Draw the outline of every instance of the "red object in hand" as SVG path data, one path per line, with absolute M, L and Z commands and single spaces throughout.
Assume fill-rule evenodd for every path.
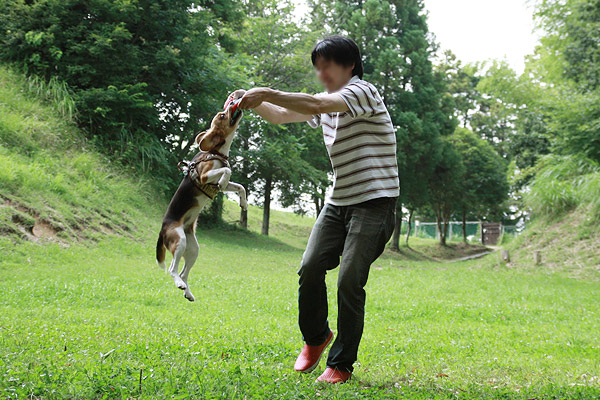
M 224 106 L 224 110 L 227 110 L 229 106 L 232 106 L 233 107 L 232 112 L 234 112 L 236 111 L 238 106 L 241 101 L 241 98 L 235 99 L 234 100 L 233 95 L 230 95 L 227 100 Z

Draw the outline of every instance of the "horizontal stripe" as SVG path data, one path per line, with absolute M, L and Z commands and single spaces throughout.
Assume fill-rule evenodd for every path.
M 334 154 L 330 154 L 330 158 L 338 157 L 354 150 L 356 150 L 360 148 L 369 147 L 376 147 L 391 146 L 395 146 L 395 143 L 363 143 L 353 147 L 337 152 Z
M 321 123 L 329 128 L 333 130 L 341 131 L 362 123 L 370 125 L 379 125 L 383 126 L 388 125 L 393 128 L 393 126 L 390 120 L 380 121 L 372 121 L 374 120 L 359 118 L 361 119 L 356 119 L 346 124 L 338 126 L 337 128 L 331 124 L 323 121 Z
M 376 169 L 383 169 L 392 168 L 395 170 L 397 169 L 397 165 L 396 163 L 394 164 L 390 164 L 379 166 L 371 166 L 367 167 L 347 173 L 342 175 L 336 176 L 336 181 L 338 181 L 363 172 Z
M 377 188 L 373 189 L 354 194 L 343 196 L 337 196 L 335 195 L 331 197 L 332 199 L 339 200 L 346 199 L 363 195 L 369 193 L 377 191 L 383 191 L 394 190 L 398 189 L 398 186 L 391 186 L 393 187 Z
M 358 137 L 367 135 L 374 136 L 386 136 L 388 135 L 392 136 L 395 140 L 395 133 L 393 132 L 386 131 L 382 132 L 362 131 L 363 132 L 358 132 L 344 137 L 336 140 L 333 145 L 338 145 L 351 139 L 357 138 Z M 325 131 L 324 134 L 325 136 Z
M 394 153 L 391 154 L 387 153 L 386 154 L 368 155 L 367 155 L 353 159 L 338 165 L 336 165 L 332 166 L 336 169 L 342 168 L 345 166 L 350 164 L 364 159 L 373 158 L 393 157 L 395 160 L 396 154 Z
M 356 121 L 356 118 L 352 117 L 352 115 L 346 112 L 344 112 L 337 115 L 331 114 L 322 114 L 320 115 L 323 120 L 332 123 L 335 121 L 340 121 L 349 122 Z M 366 120 L 367 118 L 369 119 L 383 115 L 387 115 L 387 111 L 379 111 L 362 119 Z M 340 125 L 343 126 L 345 125 Z
M 347 116 L 348 115 L 347 112 L 340 112 L 336 114 L 338 115 L 331 113 L 326 113 L 321 115 L 326 116 L 333 120 L 334 119 L 343 118 Z
M 337 191 L 338 190 L 342 190 L 350 188 L 368 182 L 372 181 L 396 179 L 398 178 L 398 174 L 393 176 L 383 177 L 374 177 L 354 182 L 350 184 L 342 185 L 341 186 L 335 185 L 334 189 Z
M 373 98 L 375 98 L 377 102 L 377 105 L 381 104 L 382 101 L 379 98 L 378 100 L 377 92 L 374 86 L 371 84 L 367 82 L 365 82 L 366 86 L 368 87 L 372 94 Z
M 321 114 L 320 116 L 323 120 L 327 120 L 331 122 L 336 121 L 344 120 L 347 121 L 355 121 L 356 119 L 346 112 L 341 112 L 343 113 L 339 113 L 339 116 L 334 115 L 330 113 L 328 114 Z M 367 117 L 369 119 L 373 118 L 371 117 L 386 115 L 388 111 L 384 110 L 383 111 L 379 111 Z M 360 118 L 363 119 L 367 119 L 365 118 Z

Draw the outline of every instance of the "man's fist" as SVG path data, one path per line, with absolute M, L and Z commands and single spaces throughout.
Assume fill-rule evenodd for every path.
M 265 99 L 269 90 L 270 89 L 260 87 L 251 89 L 244 94 L 240 103 L 239 106 L 242 109 L 252 109 L 258 107 Z
M 238 89 L 230 94 L 224 104 L 224 109 L 225 107 L 225 106 L 230 97 L 232 97 L 234 101 L 240 98 L 243 97 L 246 92 L 244 89 Z

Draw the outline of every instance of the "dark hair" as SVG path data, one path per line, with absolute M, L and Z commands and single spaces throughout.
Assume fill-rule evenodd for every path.
M 358 46 L 352 39 L 338 35 L 334 35 L 323 39 L 317 43 L 312 52 L 311 57 L 313 67 L 316 63 L 317 59 L 321 57 L 327 60 L 332 60 L 336 63 L 345 66 L 354 66 L 352 73 L 362 79 L 363 75 L 363 65 Z

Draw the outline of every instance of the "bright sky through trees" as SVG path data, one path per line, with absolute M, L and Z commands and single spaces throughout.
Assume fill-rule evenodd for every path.
M 532 52 L 537 42 L 537 36 L 533 32 L 532 10 L 527 6 L 527 0 L 425 0 L 425 5 L 429 13 L 428 25 L 443 49 L 450 49 L 464 62 L 472 62 L 490 59 L 501 59 L 506 58 L 510 65 L 518 72 L 522 72 L 524 68 L 524 57 Z M 305 14 L 307 10 L 305 0 L 294 0 L 298 6 L 297 12 L 300 16 Z

